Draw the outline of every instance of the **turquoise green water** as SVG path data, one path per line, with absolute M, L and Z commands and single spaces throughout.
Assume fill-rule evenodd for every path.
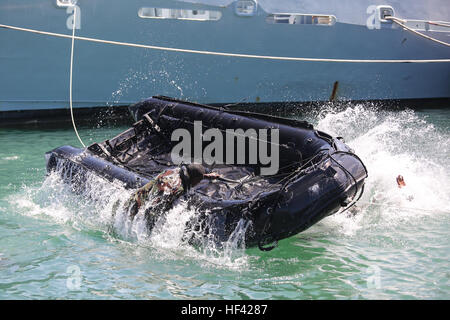
M 165 223 L 151 235 L 147 235 L 137 226 L 129 226 L 124 223 L 110 223 L 110 200 L 123 195 L 124 191 L 105 185 L 98 185 L 98 191 L 106 200 L 98 205 L 85 197 L 73 195 L 56 175 L 46 176 L 44 152 L 65 144 L 79 145 L 71 128 L 49 129 L 0 129 L 0 299 L 323 299 L 450 299 L 450 293 L 450 215 L 449 157 L 450 127 L 450 110 L 388 112 L 361 105 L 338 111 L 331 109 L 306 117 L 320 129 L 343 137 L 367 165 L 369 172 L 365 193 L 358 205 L 359 213 L 352 217 L 343 213 L 327 218 L 303 233 L 279 243 L 279 247 L 270 252 L 261 252 L 257 249 L 243 249 L 230 244 L 225 251 L 213 247 L 193 248 L 179 240 L 183 224 L 178 221 L 183 208 L 174 208 Z M 112 137 L 126 127 L 81 127 L 80 136 L 88 143 Z M 405 177 L 407 188 L 401 191 L 396 187 L 395 178 L 399 173 Z

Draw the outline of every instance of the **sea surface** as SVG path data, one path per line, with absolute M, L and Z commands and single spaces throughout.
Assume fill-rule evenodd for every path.
M 201 248 L 195 248 L 181 241 L 184 223 L 191 213 L 180 205 L 169 212 L 166 221 L 149 234 L 139 225 L 112 218 L 111 208 L 114 201 L 129 194 L 119 186 L 105 183 L 93 177 L 88 180 L 90 191 L 77 196 L 54 174 L 46 175 L 44 152 L 62 145 L 80 146 L 71 126 L 47 127 L 0 128 L 0 299 L 450 299 L 450 109 L 389 111 L 371 104 L 358 104 L 337 108 L 330 106 L 306 115 L 291 111 L 289 117 L 309 120 L 320 130 L 343 137 L 367 165 L 369 173 L 364 194 L 357 206 L 359 212 L 353 216 L 343 213 L 326 218 L 303 233 L 279 242 L 279 247 L 269 252 L 261 252 L 256 248 L 244 249 L 235 238 L 220 249 L 211 244 Z M 86 144 L 111 138 L 128 127 L 123 125 L 106 125 L 99 118 L 97 125 L 79 126 L 80 135 Z M 398 174 L 403 174 L 407 187 L 400 190 L 394 180 Z M 94 194 L 102 199 L 99 203 L 92 200 Z

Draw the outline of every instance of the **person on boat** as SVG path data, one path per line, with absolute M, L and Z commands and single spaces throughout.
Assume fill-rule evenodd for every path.
M 175 200 L 202 181 L 204 179 L 216 179 L 222 176 L 215 172 L 207 172 L 206 168 L 200 164 L 189 164 L 187 165 L 182 165 L 178 168 L 165 170 L 152 180 L 132 194 L 132 195 L 126 203 L 124 208 L 128 211 L 131 219 L 138 213 L 140 208 L 144 207 L 151 208 L 145 214 L 149 227 L 152 228 L 158 217 L 170 208 Z M 146 202 L 151 201 L 151 203 Z

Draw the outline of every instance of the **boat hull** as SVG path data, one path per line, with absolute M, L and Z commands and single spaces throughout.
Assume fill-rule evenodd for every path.
M 212 182 L 205 179 L 183 195 L 184 201 L 197 212 L 188 222 L 185 229 L 185 241 L 201 244 L 212 239 L 219 244 L 228 242 L 243 224 L 249 227 L 243 231 L 246 246 L 259 246 L 263 251 L 268 243 L 289 237 L 305 230 L 327 216 L 355 203 L 362 194 L 367 171 L 363 163 L 343 141 L 316 130 L 307 122 L 258 114 L 227 110 L 160 97 L 155 97 L 137 104 L 134 113 L 138 121 L 129 129 L 115 137 L 100 143 L 95 143 L 84 150 L 66 146 L 60 147 L 47 153 L 47 172 L 55 171 L 76 190 L 85 190 L 90 184 L 86 182 L 86 175 L 90 173 L 111 182 L 120 181 L 124 188 L 137 189 L 161 172 L 177 167 L 174 156 L 175 140 L 167 140 L 180 128 L 188 131 L 191 138 L 196 136 L 196 123 L 201 122 L 201 128 L 207 130 L 215 128 L 228 133 L 232 130 L 255 130 L 259 132 L 267 128 L 275 128 L 279 133 L 279 140 L 270 142 L 271 155 L 278 153 L 275 144 L 282 148 L 277 172 L 264 176 L 262 164 L 234 161 L 234 155 L 249 153 L 250 147 L 226 146 L 224 155 L 227 162 L 208 162 L 212 159 L 194 160 L 205 163 L 223 177 Z M 152 206 L 145 208 L 144 216 L 153 219 Z M 259 151 L 262 143 L 267 143 L 267 138 L 257 137 Z M 124 207 L 125 219 L 132 219 Z M 158 217 L 163 217 L 165 212 L 158 212 Z M 209 148 L 203 144 L 199 150 Z M 230 153 L 232 162 L 228 162 Z M 215 155 L 221 152 L 216 149 Z

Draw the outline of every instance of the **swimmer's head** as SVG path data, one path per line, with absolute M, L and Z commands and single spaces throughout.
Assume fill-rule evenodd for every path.
M 401 188 L 405 186 L 406 186 L 406 184 L 402 175 L 398 175 L 396 179 L 398 187 Z
M 207 170 L 200 164 L 188 164 L 186 167 L 187 174 L 189 182 L 189 187 L 193 187 L 197 185 L 204 177 L 204 174 L 205 176 Z

